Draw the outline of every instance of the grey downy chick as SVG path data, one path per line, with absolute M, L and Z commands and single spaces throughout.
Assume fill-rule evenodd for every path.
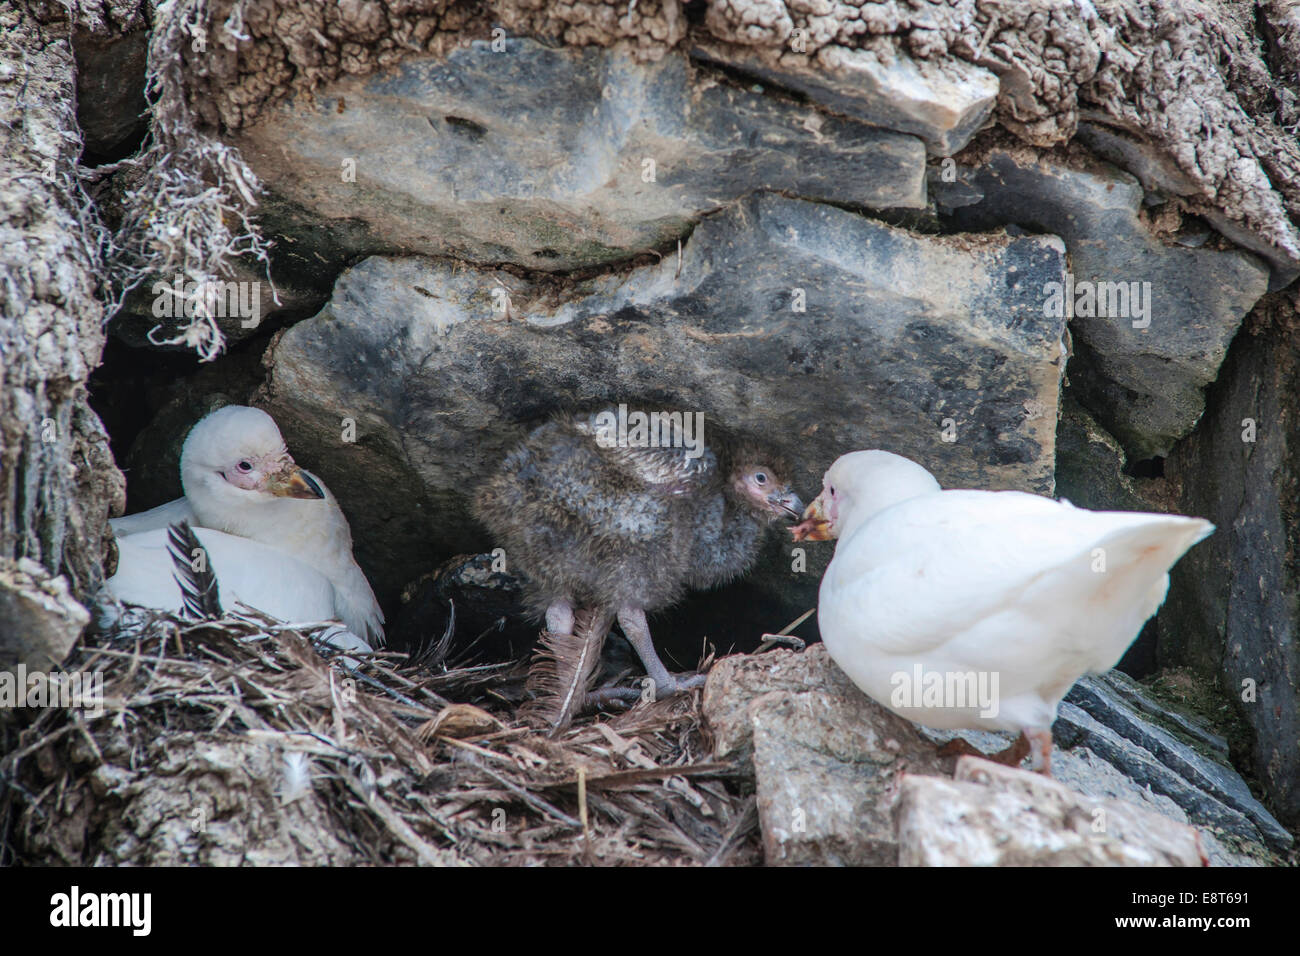
M 638 654 L 659 698 L 702 685 L 703 675 L 680 677 L 669 673 L 656 653 L 645 615 L 676 603 L 688 590 L 715 587 L 741 576 L 755 564 L 765 531 L 780 519 L 797 519 L 803 506 L 789 484 L 789 465 L 772 451 L 712 429 L 703 444 L 632 448 L 601 432 L 613 409 L 592 412 L 560 415 L 535 429 L 508 456 L 477 497 L 474 511 L 504 549 L 511 571 L 523 576 L 527 608 L 547 623 L 531 682 L 538 695 L 531 710 L 539 719 L 559 727 L 590 703 L 636 695 L 628 690 L 589 694 L 604 636 L 615 619 Z

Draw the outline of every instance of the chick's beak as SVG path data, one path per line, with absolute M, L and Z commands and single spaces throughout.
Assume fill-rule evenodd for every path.
M 825 516 L 823 495 L 819 495 L 803 512 L 803 521 L 791 528 L 792 536 L 795 541 L 810 540 L 815 541 L 830 540 L 832 536 L 829 519 Z
M 798 520 L 803 509 L 803 503 L 797 494 L 790 487 L 785 487 L 768 496 L 767 500 L 774 513 L 792 520 Z
M 325 498 L 325 494 L 316 480 L 309 474 L 300 468 L 290 458 L 281 469 L 267 476 L 265 490 L 274 496 L 313 500 Z

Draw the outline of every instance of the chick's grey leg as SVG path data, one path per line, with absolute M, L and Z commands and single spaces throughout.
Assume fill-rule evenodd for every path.
M 653 643 L 644 611 L 639 608 L 629 606 L 621 609 L 616 617 L 625 635 L 639 656 L 653 685 L 653 692 L 656 699 L 703 686 L 707 677 L 702 674 L 680 677 L 672 675 L 659 658 Z
M 546 611 L 546 627 L 549 632 L 561 634 L 572 634 L 574 625 L 574 609 L 570 602 L 564 599 L 558 599 L 550 604 Z

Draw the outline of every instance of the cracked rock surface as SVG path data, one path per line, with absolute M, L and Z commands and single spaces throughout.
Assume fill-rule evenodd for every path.
M 707 419 L 775 442 L 801 464 L 796 487 L 813 493 L 826 461 L 857 447 L 885 446 L 928 464 L 946 485 L 1020 488 L 1051 493 L 1064 321 L 1043 317 L 1039 289 L 1065 272 L 1060 241 L 1049 237 L 936 237 L 911 233 L 827 206 L 765 195 L 705 221 L 684 246 L 682 257 L 558 290 L 505 273 L 411 258 L 370 258 L 344 274 L 322 313 L 288 330 L 273 349 L 266 401 L 299 460 L 316 469 L 343 503 L 379 502 L 351 517 L 359 560 L 379 587 L 400 587 L 409 571 L 397 541 L 455 552 L 482 533 L 468 519 L 463 499 L 527 430 L 554 408 L 618 400 L 664 402 L 703 411 Z M 785 594 L 793 618 L 815 591 L 815 574 L 791 575 L 789 554 L 771 557 L 764 584 Z M 341 445 L 339 422 L 355 418 L 357 443 Z

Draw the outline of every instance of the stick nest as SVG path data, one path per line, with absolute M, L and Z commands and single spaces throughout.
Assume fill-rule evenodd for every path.
M 741 865 L 760 861 L 752 778 L 743 766 L 712 761 L 696 694 L 637 706 L 617 716 L 597 715 L 550 736 L 515 721 L 527 671 L 521 664 L 446 664 L 432 655 L 374 654 L 350 669 L 339 654 L 318 642 L 325 628 L 279 625 L 255 615 L 236 614 L 197 623 L 168 615 L 138 612 L 80 646 L 63 670 L 103 674 L 104 703 L 101 716 L 84 709 L 19 710 L 0 730 L 0 864 L 180 865 L 534 865 L 538 864 Z

